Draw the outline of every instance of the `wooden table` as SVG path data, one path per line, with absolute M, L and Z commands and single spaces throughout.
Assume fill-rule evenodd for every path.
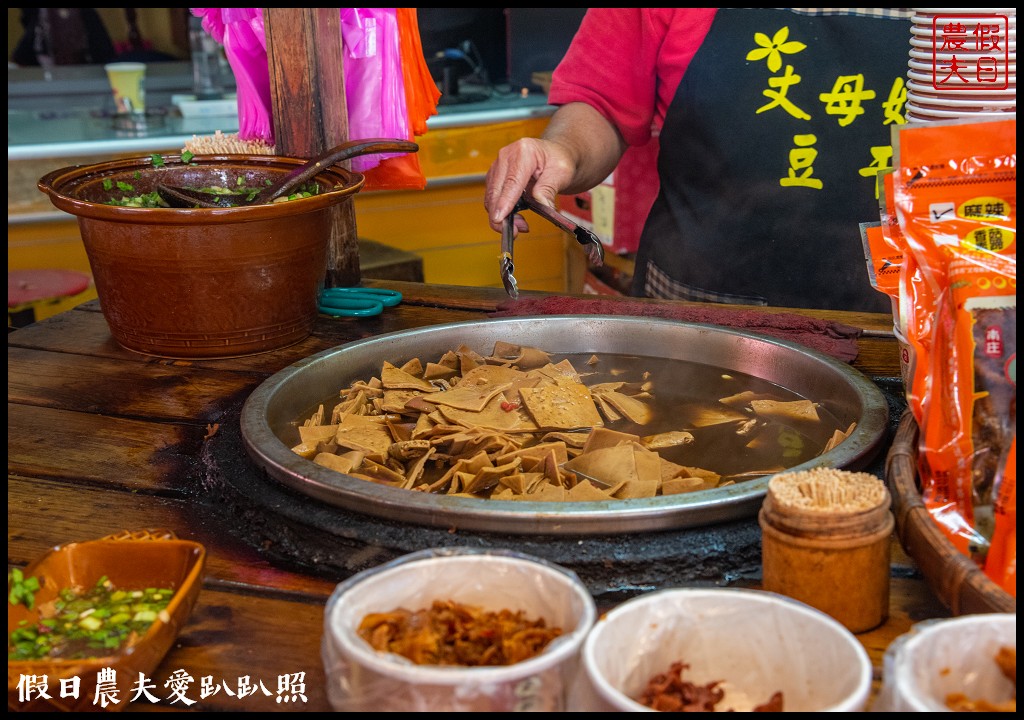
M 329 710 L 320 653 L 324 604 L 336 582 L 275 567 L 255 549 L 235 539 L 229 529 L 195 523 L 187 488 L 196 483 L 196 459 L 230 403 L 237 403 L 273 373 L 313 353 L 368 336 L 427 325 L 485 318 L 505 296 L 501 290 L 368 280 L 364 283 L 402 290 L 405 302 L 374 319 L 320 319 L 312 335 L 297 346 L 250 357 L 212 361 L 176 361 L 147 357 L 122 349 L 113 341 L 96 301 L 9 334 L 8 367 L 9 395 L 8 566 L 23 566 L 56 544 L 99 537 L 126 529 L 168 528 L 180 537 L 203 542 L 209 552 L 204 587 L 189 622 L 154 677 L 158 688 L 173 671 L 184 668 L 195 679 L 190 710 L 227 711 Z M 876 688 L 884 650 L 916 621 L 948 614 L 894 541 L 890 619 L 878 629 L 859 635 L 876 667 Z M 897 348 L 890 315 L 804 311 L 806 315 L 838 321 L 865 329 L 855 367 L 873 377 L 899 376 Z M 245 675 L 268 688 L 242 700 L 221 692 L 199 700 L 199 678 L 206 676 L 233 687 Z M 277 703 L 278 677 L 304 672 L 305 702 Z M 129 710 L 184 709 L 164 698 L 158 703 L 134 702 Z

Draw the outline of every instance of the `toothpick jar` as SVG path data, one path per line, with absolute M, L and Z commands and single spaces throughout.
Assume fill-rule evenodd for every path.
M 771 479 L 759 517 L 762 534 L 763 589 L 789 596 L 829 614 L 853 632 L 864 632 L 880 625 L 889 615 L 890 545 L 894 522 L 890 509 L 891 498 L 883 482 L 873 475 L 828 468 L 817 468 L 812 470 L 778 474 Z

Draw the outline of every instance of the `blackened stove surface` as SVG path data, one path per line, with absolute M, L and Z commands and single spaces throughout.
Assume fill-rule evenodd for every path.
M 513 535 L 419 526 L 356 513 L 322 503 L 283 487 L 248 457 L 239 426 L 240 407 L 227 411 L 216 434 L 204 444 L 199 499 L 211 522 L 252 546 L 274 564 L 340 582 L 358 572 L 421 549 L 439 547 L 465 547 L 512 550 L 554 562 L 575 572 L 598 602 L 616 602 L 640 593 L 672 586 L 748 584 L 760 579 L 761 533 L 755 517 L 701 527 L 637 534 L 571 536 L 557 535 Z M 890 438 L 906 405 L 899 379 L 874 378 L 890 404 Z M 884 477 L 884 457 L 877 457 L 865 471 Z

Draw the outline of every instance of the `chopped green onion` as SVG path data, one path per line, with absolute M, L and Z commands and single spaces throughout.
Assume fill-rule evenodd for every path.
M 56 600 L 47 607 L 47 615 L 33 625 L 23 622 L 9 634 L 9 660 L 27 660 L 49 658 L 78 659 L 105 655 L 144 634 L 157 619 L 166 622 L 171 618 L 166 610 L 175 592 L 166 588 L 151 588 L 129 591 L 116 589 L 105 575 L 87 592 L 82 593 L 70 588 L 61 589 Z M 15 584 L 11 587 L 38 586 L 38 578 L 33 577 Z M 9 575 L 11 582 L 15 577 L 15 568 Z M 132 601 L 130 606 L 123 602 L 130 597 Z
M 13 568 L 9 574 L 9 583 L 11 586 L 9 597 L 9 603 L 13 605 L 23 604 L 29 609 L 34 608 L 34 599 L 35 593 L 41 588 L 37 577 L 33 576 L 25 579 L 22 570 L 18 568 Z

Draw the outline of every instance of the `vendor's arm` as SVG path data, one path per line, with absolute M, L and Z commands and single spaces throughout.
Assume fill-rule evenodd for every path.
M 553 205 L 556 194 L 582 192 L 599 185 L 612 171 L 628 145 L 642 146 L 650 140 L 653 126 L 660 126 L 682 76 L 707 33 L 715 14 L 715 8 L 589 8 L 565 56 L 554 71 L 548 102 L 559 107 L 541 139 L 523 139 L 502 150 L 488 174 L 484 201 L 492 227 L 497 231 L 521 193 L 525 190 L 542 203 Z
M 553 208 L 557 194 L 583 192 L 601 183 L 615 167 L 626 148 L 626 142 L 614 125 L 590 105 L 577 102 L 561 106 L 553 116 L 541 138 L 523 138 L 501 149 L 487 174 L 485 202 L 491 227 L 500 232 L 502 223 L 524 191 L 529 191 L 534 199 Z

